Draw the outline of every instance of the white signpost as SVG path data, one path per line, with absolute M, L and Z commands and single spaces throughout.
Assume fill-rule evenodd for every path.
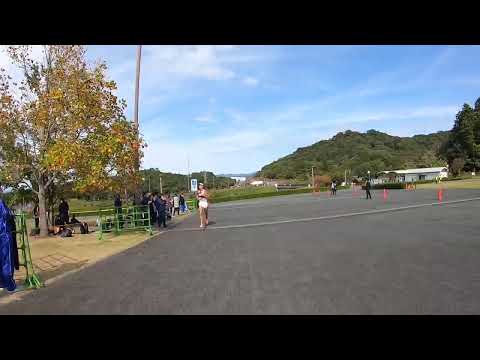
M 194 192 L 198 190 L 197 185 L 198 185 L 197 180 L 198 179 L 191 179 L 191 191 Z

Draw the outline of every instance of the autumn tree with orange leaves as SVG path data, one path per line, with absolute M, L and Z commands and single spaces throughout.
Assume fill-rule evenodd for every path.
M 115 96 L 116 83 L 106 77 L 107 65 L 101 61 L 91 65 L 86 62 L 84 46 L 63 46 L 44 46 L 42 59 L 34 59 L 31 46 L 8 46 L 7 52 L 11 60 L 22 71 L 23 79 L 15 84 L 5 70 L 0 70 L 0 182 L 14 186 L 21 184 L 31 188 L 38 197 L 40 213 L 40 236 L 48 235 L 46 212 L 46 198 L 49 188 L 67 183 L 73 185 L 73 189 L 81 192 L 133 190 L 139 181 L 135 166 L 137 153 L 142 154 L 143 142 L 138 137 L 134 125 L 124 117 L 126 103 Z

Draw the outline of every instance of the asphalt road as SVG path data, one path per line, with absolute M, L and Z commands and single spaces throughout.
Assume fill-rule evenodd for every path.
M 442 203 L 438 206 L 437 193 L 431 190 L 418 190 L 414 192 L 390 191 L 387 201 L 383 199 L 382 192 L 373 192 L 374 200 L 365 200 L 362 193 L 356 196 L 344 190 L 333 199 L 326 194 L 289 196 L 219 204 L 210 209 L 211 224 L 206 231 L 199 231 L 197 217 L 193 216 L 166 233 L 60 280 L 43 289 L 31 292 L 19 301 L 0 306 L 0 314 L 480 314 L 480 190 L 451 190 L 445 193 Z

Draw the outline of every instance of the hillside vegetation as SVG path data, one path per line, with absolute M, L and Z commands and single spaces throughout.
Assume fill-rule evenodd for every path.
M 263 167 L 257 175 L 261 177 L 270 178 L 307 179 L 311 172 L 311 167 L 315 166 L 315 174 L 327 174 L 342 180 L 346 169 L 348 176 L 366 176 L 369 169 L 372 174 L 380 171 L 393 169 L 442 166 L 446 165 L 446 161 L 442 160 L 438 154 L 441 145 L 445 143 L 449 136 L 449 132 L 445 131 L 427 135 L 418 135 L 411 137 L 399 137 L 373 130 L 363 133 L 352 131 L 341 132 L 330 139 L 320 141 L 310 146 L 299 148 L 293 153 Z

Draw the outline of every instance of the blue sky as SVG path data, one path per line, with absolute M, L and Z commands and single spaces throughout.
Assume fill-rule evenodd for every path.
M 337 133 L 348 129 L 363 131 L 374 128 L 394 135 L 405 136 L 451 129 L 456 113 L 466 101 L 471 104 L 480 96 L 480 76 L 477 71 L 480 54 L 480 46 L 144 46 L 142 56 L 140 111 L 141 130 L 148 144 L 143 167 L 157 167 L 165 171 L 186 173 L 188 156 L 191 171 L 207 169 L 216 173 L 249 172 L 258 170 L 264 165 L 290 153 L 296 149 L 330 137 Z M 127 116 L 132 119 L 135 75 L 135 46 L 88 46 L 87 54 L 90 59 L 104 59 L 109 67 L 109 76 L 118 82 L 118 96 L 128 100 Z

